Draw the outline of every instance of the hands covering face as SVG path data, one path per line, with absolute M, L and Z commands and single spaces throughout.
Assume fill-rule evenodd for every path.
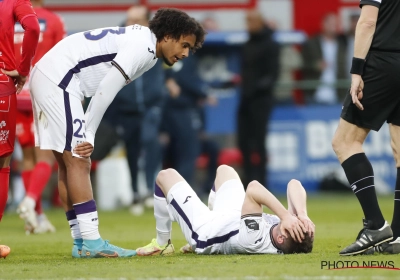
M 305 233 L 309 233 L 312 238 L 314 237 L 315 230 L 315 226 L 314 224 L 307 215 L 298 215 L 300 216 L 293 215 L 289 215 L 283 219 L 282 220 L 280 226 L 281 233 L 286 237 L 288 232 L 292 238 L 297 242 L 302 243 L 302 241 L 305 237 Z

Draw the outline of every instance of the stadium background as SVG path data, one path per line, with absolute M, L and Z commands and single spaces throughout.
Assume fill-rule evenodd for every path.
M 204 48 L 198 53 L 200 60 L 198 72 L 207 83 L 223 82 L 239 72 L 239 46 L 248 39 L 245 24 L 245 9 L 257 8 L 269 22 L 273 22 L 276 27 L 275 39 L 282 44 L 281 73 L 275 96 L 287 100 L 275 107 L 270 124 L 270 132 L 266 141 L 269 153 L 268 178 L 268 187 L 276 193 L 284 192 L 287 181 L 291 178 L 300 179 L 309 191 L 318 191 L 323 179 L 333 177 L 347 185 L 344 174 L 334 154 L 330 144 L 337 123 L 341 108 L 340 104 L 333 106 L 306 106 L 302 104 L 302 89 L 309 87 L 306 81 L 299 81 L 298 76 L 299 68 L 288 60 L 296 60 L 302 43 L 320 30 L 322 18 L 329 12 L 338 13 L 341 33 L 349 29 L 349 15 L 359 12 L 358 0 L 334 0 L 330 1 L 308 0 L 260 0 L 210 1 L 198 0 L 187 1 L 179 0 L 172 1 L 154 0 L 121 0 L 117 1 L 93 0 L 45 0 L 45 7 L 56 12 L 62 16 L 69 34 L 94 28 L 120 25 L 124 21 L 126 10 L 131 6 L 137 4 L 147 5 L 153 12 L 161 7 L 175 7 L 183 9 L 200 21 L 207 17 L 214 18 L 219 28 L 219 32 L 210 32 L 207 37 Z M 220 162 L 230 164 L 240 170 L 240 159 L 237 155 L 237 147 L 235 138 L 236 124 L 236 111 L 240 87 L 214 88 L 210 86 L 211 94 L 218 98 L 218 105 L 206 107 L 206 130 L 222 147 Z M 128 205 L 132 199 L 127 163 L 119 150 L 97 165 L 101 172 L 97 172 L 97 192 L 100 208 L 115 208 L 117 201 L 122 201 L 122 205 Z M 388 129 L 386 124 L 379 133 L 372 132 L 365 144 L 365 149 L 373 164 L 378 183 L 379 193 L 388 193 L 393 188 L 396 175 L 390 145 Z M 116 182 L 119 189 L 113 203 L 109 202 L 110 192 L 108 185 L 112 182 Z M 199 156 L 197 177 L 201 177 L 208 160 Z M 139 176 L 139 189 L 145 191 L 143 172 Z M 348 87 L 348 81 L 341 81 L 337 87 Z
M 308 81 L 298 80 L 298 67 L 283 67 L 276 95 L 290 98 L 294 102 L 278 105 L 274 112 L 270 127 L 271 131 L 268 141 L 270 157 L 269 174 L 270 185 L 285 205 L 284 185 L 291 178 L 301 179 L 309 192 L 308 212 L 318 228 L 313 253 L 309 255 L 198 256 L 177 254 L 166 258 L 102 259 L 92 260 L 72 259 L 70 233 L 61 208 L 45 212 L 58 231 L 54 234 L 25 236 L 22 223 L 11 205 L 0 226 L 0 242 L 12 247 L 12 252 L 6 260 L 0 260 L 0 279 L 187 279 L 342 279 L 399 279 L 398 270 L 360 269 L 328 270 L 321 267 L 322 262 L 356 261 L 361 264 L 379 260 L 383 262 L 394 261 L 395 268 L 400 266 L 398 258 L 390 256 L 357 256 L 350 259 L 338 258 L 339 249 L 352 242 L 361 225 L 362 212 L 355 197 L 350 191 L 336 195 L 320 193 L 319 186 L 320 181 L 334 170 L 343 181 L 343 174 L 331 148 L 330 144 L 342 105 L 324 106 L 311 106 L 302 104 L 302 89 L 309 87 Z M 246 40 L 244 14 L 245 8 L 258 8 L 268 20 L 274 21 L 278 27 L 277 38 L 282 43 L 287 59 L 294 59 L 292 55 L 308 37 L 319 31 L 322 17 L 329 12 L 335 12 L 340 16 L 343 32 L 349 25 L 348 15 L 358 11 L 358 0 L 239 0 L 233 1 L 177 0 L 173 1 L 153 0 L 121 0 L 117 1 L 97 0 L 45 0 L 46 6 L 63 17 L 69 34 L 93 28 L 118 25 L 124 20 L 126 9 L 133 4 L 147 4 L 155 11 L 159 6 L 172 6 L 182 8 L 200 20 L 207 16 L 215 17 L 222 32 L 209 34 L 204 48 L 211 57 L 212 63 L 217 70 L 224 65 L 224 59 L 229 59 L 229 67 L 225 67 L 223 73 L 234 73 L 238 72 L 237 47 Z M 150 238 L 154 236 L 154 217 L 151 209 L 147 209 L 142 217 L 133 217 L 125 207 L 115 211 L 106 211 L 131 202 L 128 171 L 122 149 L 116 149 L 110 156 L 97 166 L 98 175 L 94 178 L 96 197 L 100 211 L 102 236 L 126 248 L 136 248 L 148 243 Z M 213 92 L 219 100 L 218 106 L 207 108 L 207 130 L 227 151 L 228 161 L 240 170 L 240 162 L 228 152 L 235 150 L 235 113 L 237 102 L 238 88 L 230 88 L 224 91 L 217 89 Z M 386 124 L 379 133 L 372 133 L 365 144 L 365 149 L 373 164 L 380 193 L 390 192 L 390 196 L 379 197 L 384 216 L 390 222 L 393 209 L 392 191 L 395 178 L 395 170 L 391 153 L 388 130 Z M 173 241 L 176 249 L 187 243 L 175 222 L 173 228 Z M 198 178 L 204 173 L 204 159 L 198 161 Z M 46 191 L 54 189 L 56 172 Z M 15 203 L 21 195 L 14 193 L 10 198 Z M 13 176 L 13 186 L 18 185 L 18 176 Z M 215 70 L 208 72 L 210 76 L 220 73 Z M 345 81 L 337 87 L 348 86 Z M 48 192 L 45 200 L 51 196 Z M 233 54 L 226 58 L 227 53 Z
M 247 40 L 245 21 L 245 9 L 258 8 L 265 18 L 276 26 L 275 38 L 282 46 L 281 70 L 279 83 L 275 91 L 276 98 L 284 100 L 274 110 L 270 123 L 268 138 L 265 142 L 269 150 L 268 179 L 268 187 L 276 193 L 283 193 L 288 179 L 295 178 L 301 180 L 308 191 L 318 191 L 322 180 L 333 177 L 347 185 L 344 174 L 334 154 L 330 144 L 337 123 L 341 108 L 340 104 L 332 106 L 303 105 L 302 90 L 313 86 L 312 81 L 300 80 L 298 75 L 301 62 L 297 62 L 301 45 L 311 36 L 320 31 L 322 18 L 328 13 L 333 12 L 339 16 L 340 32 L 346 32 L 349 27 L 349 19 L 352 14 L 359 13 L 358 0 L 334 0 L 330 1 L 308 0 L 254 0 L 214 1 L 194 0 L 190 1 L 134 0 L 103 1 L 99 0 L 45 0 L 45 7 L 61 15 L 65 23 L 68 34 L 95 28 L 119 25 L 125 20 L 127 8 L 136 4 L 147 5 L 153 12 L 162 7 L 175 7 L 183 9 L 200 21 L 208 17 L 214 19 L 220 30 L 208 34 L 204 48 L 198 53 L 200 60 L 198 72 L 203 80 L 209 83 L 222 82 L 239 73 L 239 46 Z M 239 92 L 239 86 L 216 88 L 210 87 L 210 93 L 218 99 L 218 105 L 206 107 L 206 131 L 221 145 L 220 163 L 227 163 L 241 170 L 240 158 L 238 154 L 235 136 L 236 128 L 236 114 Z M 95 166 L 102 172 L 96 172 L 96 191 L 100 209 L 115 209 L 117 201 L 128 206 L 132 198 L 129 173 L 126 161 L 120 149 Z M 386 124 L 379 133 L 372 132 L 365 144 L 365 149 L 373 164 L 379 193 L 389 193 L 393 188 L 396 175 L 390 145 L 388 129 Z M 196 175 L 197 179 L 203 177 L 208 158 L 199 157 Z M 139 190 L 145 191 L 143 171 L 139 175 Z M 337 87 L 348 87 L 349 81 L 341 81 L 337 83 Z M 111 191 L 108 185 L 115 181 L 118 191 Z M 109 199 L 110 195 L 116 196 L 114 200 Z

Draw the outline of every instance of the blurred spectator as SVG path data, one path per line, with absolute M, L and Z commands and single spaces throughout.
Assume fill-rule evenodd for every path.
M 197 69 L 197 58 L 191 55 L 184 60 L 179 61 L 172 67 L 167 70 L 167 85 L 170 95 L 167 99 L 163 119 L 163 130 L 168 136 L 168 141 L 165 156 L 166 163 L 179 172 L 189 184 L 193 183 L 194 174 L 196 166 L 196 160 L 200 153 L 200 148 L 199 133 L 202 125 L 198 108 L 199 102 L 207 97 L 203 84 L 198 75 L 197 71 L 192 69 Z
M 207 165 L 207 172 L 206 177 L 202 184 L 201 188 L 203 196 L 208 196 L 211 188 L 213 187 L 216 175 L 216 171 L 218 166 L 218 159 L 220 151 L 220 147 L 216 141 L 210 137 L 206 131 L 206 121 L 205 102 L 201 102 L 198 107 L 201 123 L 199 135 L 200 143 L 200 153 L 206 156 L 208 160 Z M 217 106 L 218 100 L 213 96 L 209 95 L 205 101 L 208 105 L 213 106 Z
M 136 24 L 144 26 L 148 26 L 151 15 L 151 11 L 145 6 L 131 6 L 127 11 L 127 17 L 126 19 L 125 26 L 134 25 Z
M 55 163 L 55 158 L 51 150 L 42 150 L 35 146 L 34 131 L 34 124 L 31 98 L 28 83 L 26 83 L 21 93 L 17 95 L 16 135 L 23 152 L 23 157 L 21 175 L 24 185 L 26 193 L 17 210 L 21 217 L 25 222 L 25 232 L 39 234 L 49 232 L 54 232 L 55 228 L 47 218 L 42 209 L 42 194 L 50 179 L 53 172 L 53 166 Z M 40 26 L 40 32 L 39 41 L 35 55 L 32 61 L 32 67 L 53 47 L 66 36 L 65 26 L 62 19 L 56 14 L 43 7 L 43 0 L 31 0 L 31 4 L 38 18 Z M 14 48 L 17 62 L 23 57 L 22 52 L 22 48 L 24 35 L 21 31 L 21 26 L 17 23 L 15 27 L 16 32 L 14 38 Z M 34 208 L 33 215 L 36 217 L 29 219 L 30 206 Z M 58 189 L 54 195 L 58 196 Z
M 279 79 L 278 83 L 282 85 L 291 85 L 297 80 L 295 75 L 296 71 L 300 69 L 302 65 L 301 55 L 299 50 L 294 46 L 290 44 L 281 46 L 280 57 L 280 66 Z M 291 105 L 295 103 L 294 95 L 292 87 L 284 87 L 276 87 L 274 91 L 274 98 L 276 103 L 282 105 Z
M 128 162 L 131 175 L 131 182 L 134 195 L 134 200 L 130 209 L 132 214 L 137 215 L 142 215 L 144 208 L 144 201 L 146 197 L 141 197 L 138 188 L 138 162 L 143 150 L 146 181 L 148 190 L 147 194 L 152 196 L 155 178 L 157 172 L 161 167 L 161 145 L 159 141 L 159 131 L 161 120 L 161 116 L 164 99 L 166 92 L 164 70 L 160 59 L 156 65 L 143 75 L 126 86 L 119 92 L 109 108 L 105 116 L 106 121 L 110 122 L 117 128 L 117 132 L 125 144 Z M 125 26 L 136 24 L 147 26 L 150 18 L 150 11 L 144 6 L 133 6 L 127 12 L 127 18 Z
M 278 28 L 278 24 L 277 21 L 269 19 L 266 19 L 264 22 L 266 27 L 267 27 L 273 31 L 275 32 Z
M 262 15 L 257 10 L 249 10 L 246 15 L 247 29 L 250 36 L 249 40 L 244 44 L 242 52 L 242 67 L 241 71 L 242 79 L 242 89 L 238 111 L 238 144 L 243 156 L 243 166 L 244 170 L 243 183 L 246 187 L 251 180 L 257 180 L 263 184 L 267 184 L 266 175 L 267 153 L 266 149 L 267 125 L 274 104 L 273 95 L 274 86 L 278 77 L 279 69 L 279 65 L 280 47 L 272 38 L 273 33 L 271 29 L 265 26 Z
M 301 55 L 299 50 L 297 46 L 292 44 L 282 44 L 280 49 L 279 66 L 279 78 L 278 82 L 282 85 L 292 85 L 296 78 L 295 75 L 295 71 L 299 70 L 302 65 Z M 290 105 L 294 103 L 293 93 L 293 89 L 290 87 L 286 87 L 276 87 L 274 90 L 274 100 L 276 104 L 283 105 Z M 265 25 L 275 32 L 279 27 L 277 22 L 273 20 L 266 20 Z
M 209 15 L 205 17 L 201 23 L 204 28 L 207 32 L 214 32 L 219 31 L 219 25 L 218 23 L 213 16 Z
M 338 79 L 345 79 L 348 77 L 347 72 L 347 60 L 346 40 L 338 34 L 338 22 L 336 14 L 330 13 L 323 18 L 321 25 L 322 28 L 321 33 L 309 39 L 304 45 L 302 49 L 303 63 L 303 79 L 316 81 L 320 82 L 316 89 L 308 90 L 304 90 L 306 103 L 329 104 L 336 104 L 342 101 L 347 91 L 343 89 L 338 91 L 335 84 Z
M 347 48 L 347 58 L 346 56 L 347 62 L 347 66 L 346 73 L 348 78 L 350 79 L 351 77 L 351 72 L 350 74 L 352 60 L 354 52 L 355 31 L 360 15 L 359 13 L 354 13 L 350 15 L 350 23 L 348 31 L 346 32 Z

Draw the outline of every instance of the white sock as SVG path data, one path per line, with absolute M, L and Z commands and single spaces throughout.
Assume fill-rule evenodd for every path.
M 213 211 L 214 205 L 216 194 L 216 193 L 212 188 L 209 194 L 208 203 L 208 208 L 212 211 Z
M 154 195 L 154 214 L 156 221 L 157 243 L 161 246 L 162 246 L 166 245 L 171 238 L 172 224 L 167 207 L 167 203 L 166 198 Z
M 98 219 L 98 215 L 94 199 L 86 202 L 73 205 L 78 222 L 82 238 L 82 239 L 87 240 L 96 240 L 101 238 L 98 229 L 99 222 Z
M 66 212 L 66 214 L 67 220 L 69 224 L 71 233 L 71 237 L 74 239 L 80 239 L 82 238 L 80 230 L 78 221 L 74 210 L 70 210 Z
M 80 230 L 79 224 L 77 219 L 72 219 L 74 220 L 69 220 L 68 222 L 70 226 L 71 233 L 71 237 L 74 239 L 81 239 L 82 237 Z

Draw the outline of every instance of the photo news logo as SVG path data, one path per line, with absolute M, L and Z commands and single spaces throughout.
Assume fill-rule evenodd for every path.
M 347 261 L 321 261 L 321 265 L 320 268 L 326 270 L 331 270 L 354 269 L 380 269 L 395 270 L 399 270 L 400 272 L 400 268 L 396 267 L 394 261 L 379 261 L 375 260 L 363 261 L 349 260 Z

